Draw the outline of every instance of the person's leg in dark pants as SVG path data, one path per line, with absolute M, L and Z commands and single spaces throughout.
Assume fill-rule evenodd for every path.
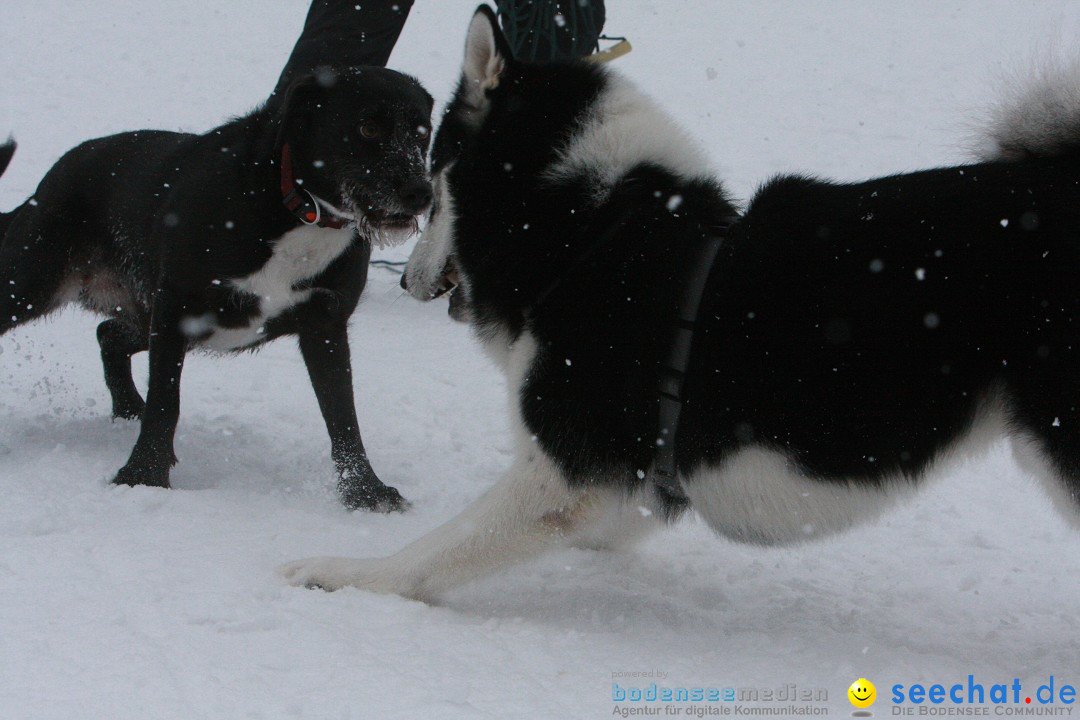
M 275 89 L 275 97 L 281 98 L 292 79 L 325 65 L 338 67 L 367 65 L 385 66 L 412 7 L 412 0 L 313 0 L 302 31 L 282 72 Z

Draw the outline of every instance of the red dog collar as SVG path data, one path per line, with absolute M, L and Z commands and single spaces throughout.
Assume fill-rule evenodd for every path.
M 349 220 L 331 216 L 324 217 L 321 207 L 312 194 L 306 190 L 297 187 L 294 180 L 291 156 L 289 145 L 285 143 L 282 147 L 281 154 L 281 190 L 285 207 L 304 224 L 327 228 L 339 229 L 345 226 Z

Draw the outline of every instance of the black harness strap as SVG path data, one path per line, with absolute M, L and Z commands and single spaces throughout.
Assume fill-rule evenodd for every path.
M 686 371 L 688 367 L 703 294 L 715 260 L 733 220 L 712 228 L 696 249 L 679 303 L 673 338 L 667 358 L 660 367 L 658 392 L 659 396 L 658 425 L 654 457 L 650 480 L 653 485 L 675 500 L 687 501 L 687 497 L 677 477 L 676 439 L 683 403 L 683 389 Z
M 731 226 L 737 219 L 733 217 L 709 227 L 691 259 L 689 273 L 679 302 L 673 337 L 668 355 L 659 370 L 658 393 L 659 397 L 658 426 L 653 462 L 650 472 L 649 482 L 672 499 L 685 502 L 687 497 L 677 477 L 676 452 L 676 436 L 683 404 L 683 385 L 690 358 L 702 298 L 716 258 Z M 625 216 L 610 223 L 605 231 L 558 276 L 539 292 L 525 313 L 527 318 L 561 286 L 565 278 L 580 270 L 611 242 L 626 221 Z

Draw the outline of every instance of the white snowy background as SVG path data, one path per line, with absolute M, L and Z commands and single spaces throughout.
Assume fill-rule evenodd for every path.
M 116 488 L 107 482 L 128 457 L 138 426 L 110 420 L 91 315 L 70 310 L 0 338 L 0 718 L 601 718 L 610 716 L 612 672 L 658 669 L 675 685 L 776 687 L 789 683 L 829 689 L 835 716 L 847 715 L 846 687 L 860 676 L 877 683 L 881 716 L 893 683 L 1012 682 L 1080 682 L 1080 542 L 1000 444 L 986 457 L 952 469 L 914 500 L 855 532 L 797 549 L 757 549 L 719 540 L 693 518 L 623 554 L 565 551 L 461 590 L 438 607 L 350 590 L 330 594 L 287 587 L 273 571 L 283 561 L 316 554 L 387 555 L 451 516 L 490 485 L 510 459 L 504 382 L 440 302 L 422 305 L 401 294 L 394 272 L 376 268 L 351 330 L 361 428 L 377 472 L 415 503 L 408 515 L 346 513 L 337 500 L 325 431 L 295 343 L 284 339 L 251 357 L 191 356 L 185 368 L 173 490 Z M 629 35 L 636 49 L 615 66 L 662 102 L 702 143 L 727 184 L 742 200 L 776 171 L 802 170 L 847 180 L 965 160 L 970 129 L 1006 76 L 1048 56 L 1071 56 L 1080 36 L 1080 5 L 1073 0 L 915 0 L 893 1 L 609 0 L 608 32 Z M 21 145 L 0 186 L 0 207 L 8 210 L 23 200 L 62 152 L 86 138 L 148 126 L 201 132 L 258 104 L 271 89 L 303 22 L 308 0 L 61 1 L 6 2 L 0 23 L 0 135 L 11 131 Z M 472 0 L 418 0 L 390 64 L 419 77 L 440 101 L 453 89 Z M 134 357 L 137 381 L 145 388 L 145 354 Z M 402 260 L 412 244 L 382 255 Z

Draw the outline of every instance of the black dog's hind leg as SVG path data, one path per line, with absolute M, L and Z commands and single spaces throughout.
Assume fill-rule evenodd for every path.
M 127 463 L 117 474 L 114 480 L 115 484 L 169 487 L 169 470 L 176 460 L 173 450 L 173 440 L 179 416 L 180 381 L 187 343 L 179 328 L 180 308 L 159 300 L 155 301 L 149 344 L 149 386 L 139 436 Z
M 136 388 L 132 377 L 130 357 L 134 354 L 148 349 L 147 335 L 136 328 L 117 319 L 109 319 L 99 324 L 97 334 L 104 370 L 105 381 L 111 395 L 113 408 L 112 413 L 113 418 L 136 419 L 142 415 L 145 403 Z
M 327 326 L 306 327 L 299 334 L 299 344 L 331 441 L 331 454 L 340 476 L 338 488 L 344 505 L 352 509 L 369 509 L 387 512 L 407 510 L 408 504 L 397 490 L 382 483 L 376 475 L 367 457 L 359 430 L 354 401 L 347 329 L 345 321 Z

